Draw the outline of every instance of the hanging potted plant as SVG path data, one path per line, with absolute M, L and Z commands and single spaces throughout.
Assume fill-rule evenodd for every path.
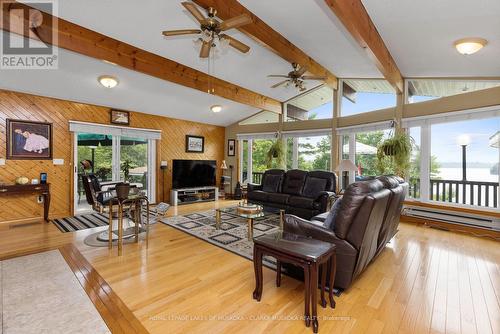
M 266 162 L 267 168 L 272 168 L 273 162 L 274 161 L 276 161 L 278 166 L 282 168 L 284 167 L 285 163 L 285 150 L 284 145 L 282 140 L 278 138 L 273 143 L 269 149 L 266 156 Z
M 410 166 L 410 162 L 414 141 L 412 137 L 404 131 L 395 131 L 391 137 L 383 141 L 377 148 L 377 168 L 380 174 L 385 174 L 388 170 L 401 177 L 406 179 Z

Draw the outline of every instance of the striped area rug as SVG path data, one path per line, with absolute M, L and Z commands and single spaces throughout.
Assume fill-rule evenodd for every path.
M 85 229 L 108 225 L 108 216 L 103 214 L 97 213 L 93 213 L 91 214 L 87 214 L 51 220 L 61 232 L 72 232 Z

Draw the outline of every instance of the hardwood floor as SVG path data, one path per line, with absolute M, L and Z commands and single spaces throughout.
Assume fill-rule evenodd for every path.
M 275 272 L 264 268 L 264 288 L 261 303 L 253 301 L 254 278 L 252 262 L 162 224 L 157 224 L 151 228 L 149 248 L 142 244 L 125 245 L 123 255 L 118 258 L 115 247 L 111 252 L 106 248 L 91 248 L 82 243 L 83 238 L 97 229 L 62 234 L 51 224 L 34 224 L 10 228 L 0 227 L 0 259 L 63 246 L 69 243 L 73 243 L 126 306 L 149 332 L 154 333 L 308 333 L 312 330 L 305 327 L 301 317 L 303 310 L 303 284 L 284 275 L 280 289 L 275 287 Z M 359 333 L 500 333 L 500 246 L 496 241 L 404 223 L 401 223 L 399 232 L 386 249 L 352 286 L 338 298 L 336 310 L 319 308 L 320 333 L 340 332 Z M 172 209 L 169 215 L 200 211 L 215 207 L 214 202 L 179 207 L 177 212 Z M 231 205 L 226 200 L 219 205 Z

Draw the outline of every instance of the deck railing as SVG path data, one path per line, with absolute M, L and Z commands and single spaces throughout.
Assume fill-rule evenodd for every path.
M 429 197 L 433 200 L 443 202 L 463 204 L 486 207 L 498 207 L 498 190 L 499 184 L 495 182 L 472 181 L 454 180 L 430 179 Z M 420 198 L 420 179 L 411 179 L 409 185 L 409 196 L 415 198 Z
M 442 202 L 455 203 L 493 208 L 498 207 L 498 192 L 499 184 L 496 182 L 470 181 L 454 180 L 430 179 L 430 199 Z M 420 179 L 411 179 L 409 183 L 409 196 L 413 198 L 420 198 Z M 251 182 L 257 184 L 261 184 L 263 172 L 253 172 Z M 243 178 L 246 179 L 246 172 L 243 172 Z
M 263 172 L 253 172 L 252 175 L 252 180 L 249 180 L 248 182 L 256 184 L 261 184 L 262 180 Z M 247 173 L 248 172 L 244 171 L 242 177 L 243 175 L 243 180 L 247 180 Z

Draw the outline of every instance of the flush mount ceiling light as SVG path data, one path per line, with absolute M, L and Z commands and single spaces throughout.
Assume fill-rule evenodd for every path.
M 112 76 L 107 75 L 103 75 L 98 78 L 99 83 L 103 86 L 107 88 L 113 88 L 118 85 L 118 79 Z
M 473 54 L 477 52 L 481 49 L 487 44 L 487 40 L 486 40 L 482 38 L 464 38 L 454 42 L 454 44 L 458 52 L 463 55 L 469 55 Z
M 219 105 L 214 105 L 210 107 L 211 111 L 215 113 L 217 113 L 221 111 L 222 109 L 223 108 Z

